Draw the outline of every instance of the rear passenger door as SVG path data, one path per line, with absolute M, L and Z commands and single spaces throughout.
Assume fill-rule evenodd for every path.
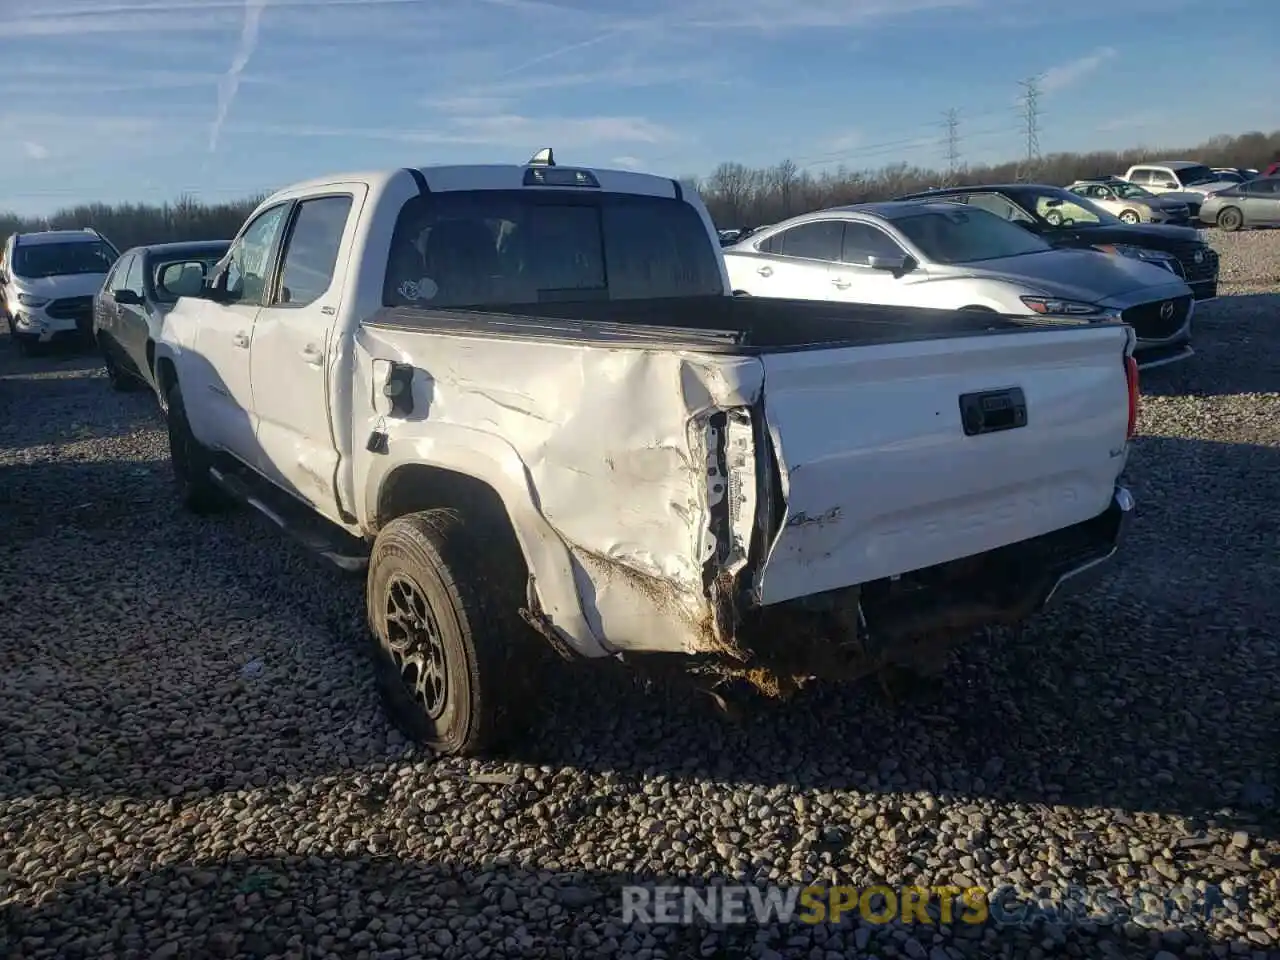
M 356 223 L 366 194 L 365 186 L 352 184 L 322 195 L 299 199 L 286 226 L 279 269 L 256 321 L 251 354 L 251 378 L 262 471 L 271 479 L 337 522 L 336 475 L 339 459 L 330 416 L 332 401 L 339 387 L 334 378 L 335 324 L 342 301 Z
M 759 279 L 753 278 L 751 286 L 746 288 L 752 295 L 794 299 L 833 300 L 836 290 L 829 269 L 839 262 L 843 232 L 843 221 L 833 219 L 806 222 L 769 237 L 761 246 L 761 251 L 768 254 L 768 258 L 760 261 L 758 268 Z
M 1243 185 L 1245 195 L 1244 210 L 1247 226 L 1271 226 L 1280 225 L 1280 179 L 1258 179 Z

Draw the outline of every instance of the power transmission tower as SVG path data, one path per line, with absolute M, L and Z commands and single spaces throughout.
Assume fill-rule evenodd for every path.
M 1035 76 L 1018 82 L 1024 92 L 1021 100 L 1023 108 L 1022 116 L 1025 127 L 1026 155 L 1019 173 L 1019 180 L 1033 177 L 1040 164 L 1041 156 L 1039 137 L 1039 126 L 1040 114 L 1039 101 L 1041 76 Z
M 946 132 L 944 144 L 947 168 L 945 186 L 950 186 L 954 185 L 960 166 L 959 133 L 959 112 L 953 108 L 946 112 L 944 121 Z

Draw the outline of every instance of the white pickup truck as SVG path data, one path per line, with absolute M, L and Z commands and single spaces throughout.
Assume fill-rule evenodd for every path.
M 277 192 L 253 211 L 200 297 L 178 300 L 155 351 L 179 493 L 195 511 L 246 501 L 346 568 L 367 569 L 367 610 L 381 689 L 394 720 L 438 752 L 478 753 L 519 727 L 514 716 L 536 697 L 520 664 L 544 641 L 562 656 L 680 664 L 707 685 L 738 677 L 775 693 L 811 678 L 854 679 L 889 666 L 936 667 L 947 644 L 990 624 L 1020 621 L 1104 570 L 1134 502 L 1119 482 L 1136 418 L 1137 378 L 1131 329 L 1121 324 L 1048 325 L 1020 316 L 731 297 L 717 234 L 699 198 L 669 179 L 630 172 L 557 167 L 547 151 L 527 165 L 433 167 L 318 179 Z

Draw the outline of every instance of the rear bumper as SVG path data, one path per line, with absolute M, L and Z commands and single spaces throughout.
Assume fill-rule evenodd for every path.
M 985 627 L 1018 625 L 1039 612 L 1092 589 L 1108 574 L 1121 545 L 1135 504 L 1129 489 L 1116 484 L 1109 506 L 1089 520 L 982 554 L 905 575 L 755 609 L 738 638 L 751 653 L 746 662 L 776 676 L 807 676 L 851 680 L 896 663 L 928 672 L 945 663 L 945 651 Z
M 1192 289 L 1195 301 L 1203 303 L 1216 299 L 1217 295 L 1218 281 L 1216 279 L 1188 282 L 1188 286 Z
M 1083 560 L 1059 573 L 1041 604 L 1042 609 L 1054 606 L 1068 598 L 1088 591 L 1098 584 L 1108 573 L 1128 526 L 1135 504 L 1134 498 L 1126 487 L 1117 486 L 1111 504 L 1100 518 L 1102 530 L 1110 532 L 1110 546 L 1105 545 L 1106 532 L 1097 556 Z
M 1135 350 L 1134 357 L 1140 371 L 1146 371 L 1187 360 L 1194 356 L 1195 352 L 1189 343 L 1182 342 L 1174 344 L 1161 345 L 1142 350 Z

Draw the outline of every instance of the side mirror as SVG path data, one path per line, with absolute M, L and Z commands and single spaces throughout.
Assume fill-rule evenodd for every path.
M 896 278 L 914 269 L 917 265 L 913 258 L 907 255 L 897 256 L 873 256 L 868 257 L 868 266 L 873 269 L 891 272 Z
M 139 306 L 143 305 L 143 298 L 136 292 L 129 289 L 119 289 L 112 292 L 112 297 L 115 302 L 122 305 Z

